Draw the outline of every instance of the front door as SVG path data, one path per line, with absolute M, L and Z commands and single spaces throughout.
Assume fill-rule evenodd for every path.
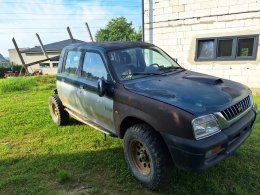
M 64 106 L 76 112 L 79 112 L 79 104 L 77 96 L 78 85 L 77 81 L 78 79 L 79 69 L 82 59 L 83 56 L 82 51 L 76 50 L 68 50 L 65 55 L 65 59 L 62 70 L 61 72 L 57 74 L 57 88 L 59 96 Z
M 81 114 L 86 117 L 98 124 L 102 126 L 108 130 L 113 133 L 114 131 L 113 105 L 113 99 L 106 95 L 101 98 L 98 94 L 98 90 L 97 83 L 98 79 L 102 79 L 107 80 L 107 74 L 108 74 L 101 56 L 99 53 L 91 52 L 86 52 L 84 55 L 83 64 L 81 74 L 79 78 L 79 88 L 77 92 Z

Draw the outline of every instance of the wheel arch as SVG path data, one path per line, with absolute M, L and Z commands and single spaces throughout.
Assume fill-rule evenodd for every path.
M 125 117 L 122 121 L 120 125 L 119 137 L 122 138 L 123 138 L 128 128 L 136 124 L 145 124 L 149 126 L 154 130 L 156 129 L 151 125 L 151 124 L 144 120 L 139 118 L 139 117 L 132 116 L 128 116 L 126 117 Z

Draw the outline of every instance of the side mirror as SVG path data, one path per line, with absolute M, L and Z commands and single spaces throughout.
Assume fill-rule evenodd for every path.
M 105 95 L 105 81 L 103 79 L 99 79 L 98 82 L 97 86 L 98 84 L 98 95 L 101 97 Z

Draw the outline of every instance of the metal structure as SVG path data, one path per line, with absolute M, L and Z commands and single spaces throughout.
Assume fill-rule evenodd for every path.
M 144 24 L 145 26 L 144 21 L 144 0 L 142 0 L 142 7 L 141 5 L 142 9 L 142 40 L 144 43 L 145 39 L 145 28 Z

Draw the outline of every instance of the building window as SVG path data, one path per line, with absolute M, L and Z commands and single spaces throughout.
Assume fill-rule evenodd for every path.
M 198 58 L 201 59 L 213 59 L 214 55 L 214 39 L 210 39 L 208 40 L 203 40 L 199 41 L 198 46 Z
M 41 63 L 39 64 L 40 68 L 50 68 L 50 63 Z
M 52 63 L 53 68 L 57 68 L 58 67 L 58 63 Z
M 238 45 L 237 56 L 247 56 L 245 57 L 251 56 L 253 55 L 254 45 L 254 40 L 255 42 L 254 38 L 239 38 L 238 41 Z
M 256 58 L 258 46 L 258 35 L 247 35 L 249 36 L 223 37 L 205 38 L 201 39 L 197 39 L 196 51 L 195 60 L 198 61 L 206 61 L 229 60 L 255 60 Z
M 218 42 L 218 46 L 217 57 L 231 57 L 232 55 L 232 49 L 233 43 L 233 39 L 219 39 Z

